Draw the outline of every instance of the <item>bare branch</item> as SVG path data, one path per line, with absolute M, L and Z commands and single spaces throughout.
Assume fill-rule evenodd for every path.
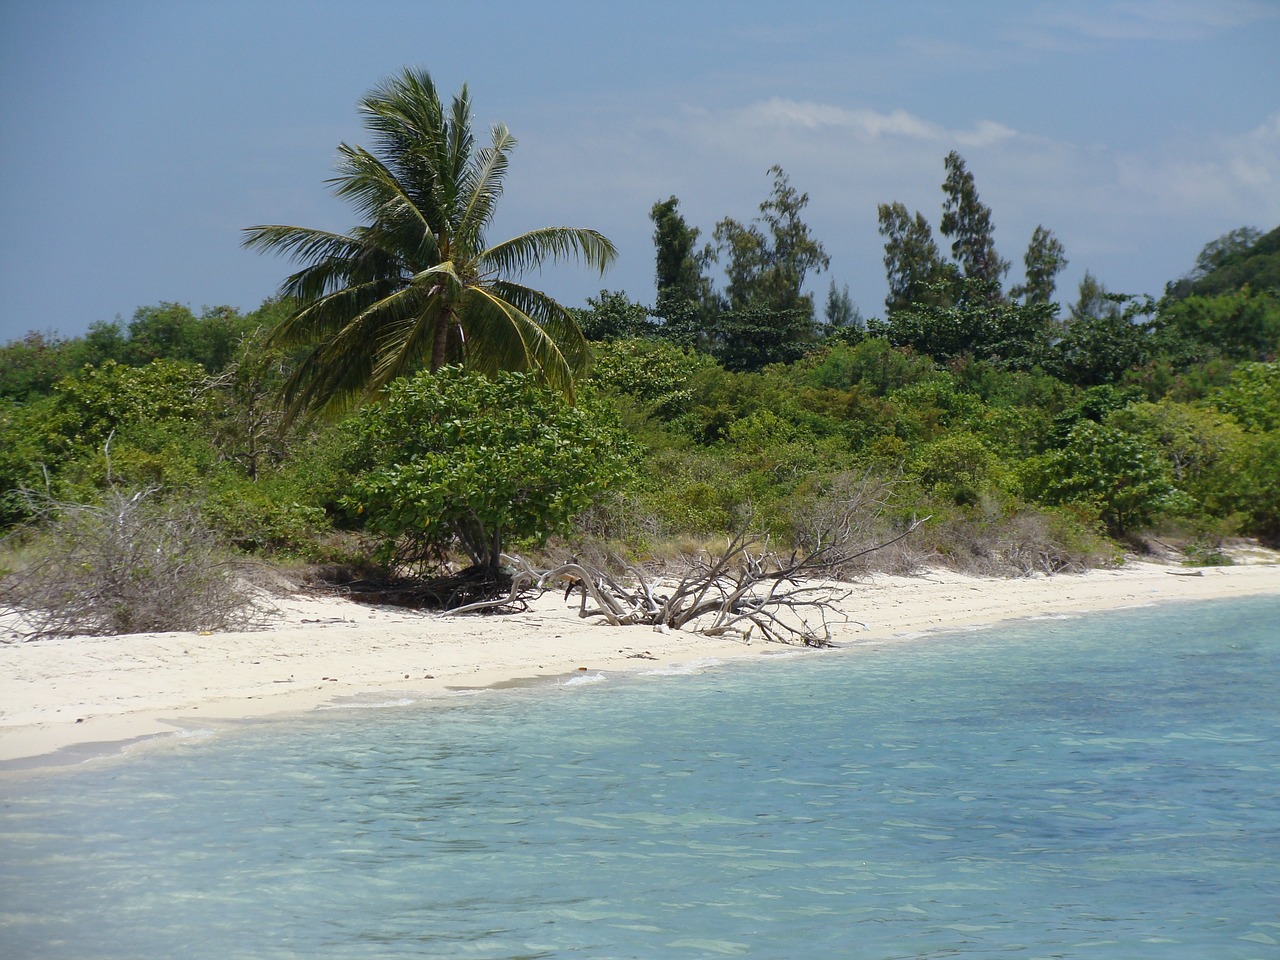
M 566 599 L 579 592 L 579 616 L 616 626 L 647 625 L 662 631 L 689 630 L 712 636 L 737 635 L 746 643 L 756 634 L 771 642 L 826 646 L 833 642 L 832 624 L 855 622 L 838 607 L 851 593 L 833 577 L 833 572 L 860 557 L 900 542 L 929 519 L 923 517 L 887 540 L 839 550 L 840 536 L 819 536 L 808 549 L 797 550 L 784 560 L 769 550 L 770 539 L 739 532 L 729 538 L 723 551 L 693 558 L 678 580 L 658 580 L 632 564 L 625 568 L 635 584 L 626 586 L 608 574 L 576 559 L 541 572 L 519 557 L 502 557 L 512 579 L 506 597 L 482 600 L 449 610 L 448 615 L 508 608 L 522 597 L 564 588 Z
M 6 577 L 0 585 L 0 602 L 18 613 L 26 639 L 89 634 L 97 635 L 184 630 L 246 629 L 261 624 L 267 611 L 233 572 L 219 545 L 192 508 L 158 506 L 149 500 L 155 490 L 140 490 L 130 494 L 112 488 L 98 505 L 46 501 L 39 504 L 37 541 L 40 559 L 24 570 Z

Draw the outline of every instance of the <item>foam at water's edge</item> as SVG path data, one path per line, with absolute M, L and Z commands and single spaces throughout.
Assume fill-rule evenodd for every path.
M 560 686 L 575 686 L 603 682 L 608 679 L 605 674 L 601 673 L 590 674 L 586 673 L 571 675 L 560 682 Z
M 705 658 L 682 662 L 673 663 L 665 666 L 640 671 L 639 676 L 680 676 L 697 674 L 724 664 L 724 660 L 716 658 Z

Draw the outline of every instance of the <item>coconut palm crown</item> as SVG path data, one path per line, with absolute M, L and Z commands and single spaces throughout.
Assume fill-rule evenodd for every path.
M 284 393 L 293 413 L 333 410 L 376 397 L 389 382 L 425 367 L 434 370 L 455 362 L 489 375 L 502 370 L 533 370 L 571 399 L 574 379 L 590 359 L 586 340 L 569 312 L 549 296 L 515 280 L 548 262 L 576 259 L 603 273 L 616 257 L 615 247 L 595 230 L 554 226 L 533 230 L 489 247 L 484 234 L 492 220 L 515 140 L 501 123 L 491 129 L 491 145 L 475 148 L 469 98 L 465 85 L 446 110 L 427 71 L 404 70 L 368 94 L 359 104 L 367 127 L 375 135 L 373 151 L 340 143 L 338 173 L 329 182 L 368 222 L 344 234 L 281 224 L 247 227 L 244 246 L 285 253 L 304 266 L 282 283 L 281 294 L 296 301 L 297 309 L 272 332 L 273 343 L 307 348 Z

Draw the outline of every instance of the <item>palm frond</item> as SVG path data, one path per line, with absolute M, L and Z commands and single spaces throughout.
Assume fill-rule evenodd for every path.
M 448 286 L 453 290 L 459 289 L 463 282 L 455 267 L 453 261 L 446 261 L 426 268 L 413 275 L 410 281 L 420 289 L 429 285 L 433 285 L 433 281 Z
M 384 249 L 384 240 L 366 228 L 357 228 L 350 236 L 286 225 L 262 225 L 246 228 L 243 245 L 283 253 L 296 262 L 307 264 L 303 269 L 286 278 L 280 289 L 281 295 L 297 300 L 306 301 L 326 296 L 342 287 L 397 277 L 402 273 L 397 255 Z
M 295 318 L 310 334 L 323 337 L 298 364 L 284 391 L 287 404 L 293 413 L 333 412 L 374 396 L 389 382 L 410 369 L 415 359 L 420 360 L 424 347 L 423 338 L 409 338 L 410 342 L 401 343 L 405 330 L 418 325 L 427 305 L 418 290 L 402 289 L 375 300 L 353 315 L 349 310 L 322 310 L 316 305 Z M 401 364 L 408 363 L 408 368 L 395 370 L 397 353 Z M 339 298 L 335 296 L 325 306 L 330 306 Z M 425 348 L 429 350 L 429 336 Z
M 269 342 L 274 345 L 290 347 L 315 345 L 329 341 L 352 322 L 353 318 L 362 315 L 370 305 L 385 297 L 388 291 L 388 286 L 379 282 L 343 287 L 326 295 L 306 301 L 300 301 L 297 309 L 271 332 Z
M 404 304 L 388 304 L 379 328 L 377 359 L 366 391 L 371 395 L 380 391 L 389 383 L 429 365 L 436 333 L 440 324 L 449 322 L 450 315 L 443 297 L 424 298 L 418 291 L 412 296 L 406 295 Z
M 457 233 L 462 237 L 470 250 L 479 252 L 483 247 L 484 231 L 493 219 L 495 207 L 503 192 L 503 185 L 509 164 L 509 154 L 517 143 L 504 126 L 496 125 L 492 131 L 492 144 L 476 153 L 475 162 L 467 172 L 463 192 L 467 198 L 465 208 L 461 211 L 456 224 Z
M 443 112 L 439 96 L 433 80 L 426 71 L 406 69 L 400 74 L 390 78 L 360 100 L 359 110 L 364 114 L 366 127 L 373 131 L 384 155 L 398 159 L 411 156 L 416 148 L 443 127 Z
M 468 88 L 465 84 L 451 102 L 451 117 L 448 129 L 447 145 L 448 151 L 448 170 L 452 181 L 460 183 L 474 151 L 474 138 L 470 100 Z
M 467 365 L 484 374 L 492 375 L 501 370 L 530 370 L 571 401 L 574 396 L 574 372 L 558 345 L 539 324 L 517 307 L 489 288 L 472 285 L 464 294 L 464 309 L 459 312 L 463 318 L 466 337 L 465 353 Z
M 314 263 L 326 260 L 355 258 L 361 252 L 362 244 L 358 239 L 348 235 L 289 225 L 257 225 L 243 229 L 242 247 L 257 248 L 285 254 L 296 262 Z
M 501 274 L 520 275 L 532 269 L 539 269 L 546 261 L 579 260 L 603 274 L 616 259 L 617 251 L 611 242 L 597 231 L 579 228 L 561 227 L 548 227 L 530 231 L 500 243 L 482 252 L 477 259 L 485 269 Z
M 581 377 L 588 372 L 592 358 L 589 342 L 572 313 L 549 295 L 527 286 L 509 281 L 498 280 L 488 285 L 493 293 L 514 306 L 536 323 L 556 345 L 575 377 Z
M 429 211 L 420 210 L 414 189 L 402 182 L 390 168 L 379 159 L 361 148 L 341 144 L 339 148 L 341 157 L 338 175 L 328 181 L 334 188 L 336 195 L 351 202 L 365 219 L 384 228 L 396 225 L 414 237 L 433 236 Z M 421 244 L 419 239 L 413 246 Z
M 298 362 L 282 390 L 282 398 L 289 418 L 324 413 L 338 413 L 352 406 L 361 397 L 372 370 L 373 357 L 368 352 L 341 349 L 349 344 L 339 342 L 340 362 L 335 362 L 334 340 L 316 345 Z

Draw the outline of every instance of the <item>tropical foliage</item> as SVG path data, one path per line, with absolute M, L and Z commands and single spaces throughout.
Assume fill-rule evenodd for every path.
M 1048 229 L 1038 227 L 1023 259 L 1026 280 L 1007 291 L 986 208 L 961 157 L 947 157 L 942 232 L 952 242 L 945 256 L 925 218 L 896 202 L 879 208 L 890 297 L 881 316 L 866 319 L 832 281 L 823 324 L 807 280 L 828 262 L 803 217 L 808 200 L 779 169 L 754 221 L 720 220 L 707 247 L 671 197 L 652 206 L 656 284 L 652 304 L 607 289 L 571 310 L 514 279 L 544 260 L 573 256 L 602 269 L 614 252 L 592 231 L 549 227 L 491 246 L 485 242 L 513 141 L 500 126 L 476 149 L 465 90 L 446 109 L 424 73 L 405 73 L 371 93 L 362 105 L 375 149 L 342 146 L 337 188 L 366 221 L 347 235 L 287 227 L 253 227 L 248 242 L 301 260 L 283 293 L 250 312 L 162 303 L 69 339 L 36 332 L 0 348 L 0 528 L 17 529 L 50 501 L 94 506 L 136 489 L 159 507 L 190 505 L 217 537 L 245 553 L 344 563 L 378 559 L 401 571 L 461 562 L 494 573 L 505 549 L 603 549 L 634 561 L 691 551 L 748 525 L 780 545 L 803 547 L 819 520 L 839 515 L 859 491 L 876 490 L 876 528 L 859 533 L 882 541 L 928 515 L 910 550 L 877 555 L 887 565 L 942 561 L 1003 574 L 1080 568 L 1158 539 L 1207 557 L 1230 535 L 1280 540 L 1280 288 L 1269 280 L 1276 235 L 1245 228 L 1208 243 L 1192 271 L 1157 297 L 1114 294 L 1090 271 L 1069 304 L 1053 300 L 1065 250 Z M 326 409 L 335 417 L 287 417 L 281 397 L 294 413 Z
M 489 376 L 503 370 L 531 370 L 571 397 L 575 377 L 585 370 L 589 357 L 586 342 L 568 310 L 547 295 L 517 281 L 522 274 L 555 260 L 575 257 L 603 272 L 616 255 L 612 243 L 592 229 L 544 227 L 489 246 L 487 238 L 516 141 L 503 124 L 492 127 L 488 144 L 477 148 L 466 86 L 446 108 L 427 72 L 407 70 L 368 94 L 359 106 L 374 140 L 374 149 L 340 144 L 338 175 L 331 181 L 338 196 L 349 201 L 367 222 L 346 234 L 286 225 L 260 225 L 246 229 L 246 246 L 286 254 L 305 266 L 285 281 L 280 293 L 297 304 L 294 313 L 274 330 L 273 343 L 306 349 L 284 390 L 295 410 L 340 409 L 353 401 L 373 397 L 398 377 L 456 362 Z
M 384 557 L 398 566 L 439 567 L 453 548 L 460 548 L 475 566 L 497 573 L 506 544 L 513 539 L 543 543 L 551 534 L 567 532 L 571 521 L 628 473 L 628 443 L 606 412 L 585 401 L 572 406 L 529 373 L 504 372 L 493 378 L 476 377 L 457 366 L 396 381 L 380 404 L 366 408 L 351 422 L 360 469 L 345 504 L 383 541 Z

